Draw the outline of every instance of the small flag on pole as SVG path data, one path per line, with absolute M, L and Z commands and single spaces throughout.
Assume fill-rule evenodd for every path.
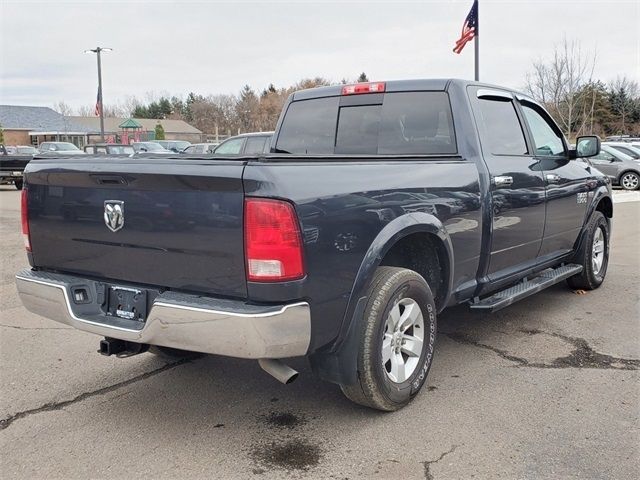
M 100 91 L 98 88 L 97 98 L 94 112 L 95 116 L 100 116 L 102 109 L 102 100 L 100 97 Z
M 463 25 L 462 30 L 461 36 L 456 42 L 453 52 L 457 54 L 460 54 L 465 45 L 475 37 L 476 33 L 478 18 L 478 4 L 477 0 L 475 0 L 468 15 L 467 16 Z

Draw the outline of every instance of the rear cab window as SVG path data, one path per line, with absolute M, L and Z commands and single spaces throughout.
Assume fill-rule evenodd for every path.
M 302 155 L 354 154 L 421 155 L 456 154 L 457 150 L 451 109 L 447 93 L 443 91 L 413 91 L 409 92 L 392 92 L 330 97 L 293 101 L 289 106 L 282 123 L 276 145 L 276 153 L 288 153 Z

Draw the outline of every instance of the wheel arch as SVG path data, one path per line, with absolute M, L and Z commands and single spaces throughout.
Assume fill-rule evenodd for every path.
M 410 254 L 416 250 L 423 253 L 431 249 L 435 249 L 439 269 L 433 269 L 435 263 L 428 261 L 418 267 L 428 283 L 434 279 L 435 270 L 439 270 L 440 274 L 436 304 L 439 310 L 443 309 L 447 304 L 452 291 L 454 257 L 451 240 L 442 222 L 436 217 L 428 213 L 416 212 L 398 217 L 384 227 L 373 241 L 365 255 L 356 276 L 338 336 L 332 346 L 325 351 L 317 352 L 310 357 L 312 368 L 323 379 L 334 383 L 351 384 L 356 381 L 357 361 L 357 336 L 366 301 L 366 291 L 378 267 L 383 265 L 410 268 L 413 260 Z

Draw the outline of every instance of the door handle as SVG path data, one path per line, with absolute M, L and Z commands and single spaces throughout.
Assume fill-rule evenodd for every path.
M 494 176 L 493 178 L 493 182 L 494 186 L 499 187 L 512 185 L 513 183 L 513 177 L 511 176 Z
M 559 175 L 551 173 L 552 174 L 546 174 L 545 176 L 547 183 L 552 184 L 556 184 L 560 182 L 561 178 Z

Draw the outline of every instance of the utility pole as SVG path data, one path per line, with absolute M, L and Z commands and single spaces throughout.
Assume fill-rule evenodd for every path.
M 112 51 L 112 49 L 110 48 L 97 47 L 94 49 L 85 50 L 84 54 L 85 53 L 96 53 L 97 57 L 98 83 L 98 91 L 96 103 L 96 108 L 98 111 L 100 119 L 100 126 L 101 142 L 105 142 L 104 127 L 104 116 L 103 103 L 102 84 L 101 61 L 101 52 L 106 51 Z

